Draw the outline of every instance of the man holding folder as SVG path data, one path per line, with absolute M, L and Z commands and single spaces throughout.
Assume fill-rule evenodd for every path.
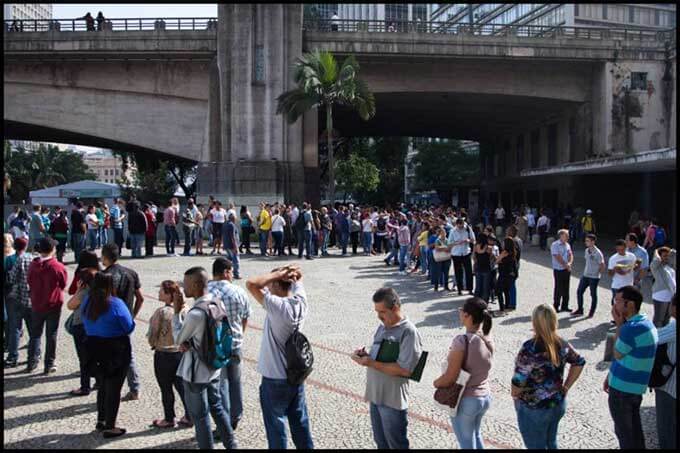
M 391 288 L 380 288 L 372 297 L 378 317 L 382 323 L 376 331 L 370 351 L 366 352 L 364 348 L 354 351 L 352 359 L 359 364 L 367 367 L 367 379 L 365 399 L 370 402 L 370 413 L 373 435 L 378 449 L 409 449 L 409 442 L 407 436 L 407 419 L 409 379 L 420 380 L 427 356 L 427 352 L 423 351 L 421 338 L 414 324 L 401 314 L 399 295 Z

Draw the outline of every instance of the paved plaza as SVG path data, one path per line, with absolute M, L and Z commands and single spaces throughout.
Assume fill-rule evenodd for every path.
M 420 383 L 411 383 L 409 418 L 409 437 L 412 448 L 458 448 L 446 412 L 434 402 L 432 381 L 437 377 L 453 336 L 460 331 L 456 309 L 467 298 L 442 292 L 436 294 L 423 276 L 400 276 L 395 267 L 386 267 L 379 257 L 331 257 L 312 261 L 249 256 L 242 259 L 241 272 L 244 277 L 266 271 L 286 261 L 298 263 L 303 268 L 310 306 L 309 316 L 303 330 L 314 346 L 315 368 L 305 385 L 312 432 L 316 448 L 375 448 L 371 433 L 367 402 L 363 401 L 366 370 L 350 360 L 349 352 L 363 345 L 368 346 L 379 322 L 373 310 L 372 293 L 381 286 L 392 286 L 402 298 L 404 312 L 417 326 L 423 338 L 423 347 L 431 353 Z M 186 268 L 199 264 L 211 270 L 212 257 L 167 257 L 163 255 L 143 260 L 122 259 L 121 264 L 132 267 L 139 273 L 146 299 L 136 322 L 133 345 L 141 376 L 140 401 L 122 402 L 117 425 L 129 431 L 120 438 L 106 440 L 94 430 L 96 419 L 95 392 L 85 397 L 70 397 L 69 391 L 78 386 L 78 365 L 72 338 L 60 327 L 57 354 L 57 373 L 49 376 L 24 374 L 27 334 L 23 337 L 19 368 L 4 371 L 4 448 L 161 448 L 165 449 L 196 448 L 193 428 L 162 430 L 149 427 L 152 420 L 162 416 L 160 393 L 153 373 L 153 356 L 145 337 L 150 316 L 160 304 L 157 299 L 159 284 L 166 279 L 180 280 Z M 515 356 L 523 342 L 531 336 L 530 312 L 539 303 L 552 303 L 553 280 L 549 254 L 528 246 L 523 253 L 518 284 L 518 304 L 516 312 L 494 320 L 493 334 L 496 350 L 491 377 L 492 405 L 484 420 L 482 429 L 487 448 L 523 448 L 510 391 Z M 568 313 L 559 313 L 560 332 L 587 360 L 582 375 L 569 394 L 566 414 L 560 425 L 558 440 L 560 448 L 597 449 L 618 447 L 602 386 L 609 364 L 602 362 L 606 334 L 609 330 L 609 277 L 604 277 L 598 289 L 600 301 L 597 314 L 593 319 L 571 318 Z M 255 370 L 261 339 L 264 311 L 253 299 L 253 314 L 245 335 L 243 376 L 244 390 L 244 416 L 235 434 L 241 448 L 267 448 L 266 437 L 258 399 L 259 376 Z M 654 394 L 646 393 L 641 410 L 648 448 L 656 448 Z M 583 248 L 577 246 L 575 264 L 571 284 L 571 307 L 576 307 L 575 292 L 583 265 Z M 76 265 L 68 265 L 69 284 Z M 647 301 L 642 309 L 651 315 L 652 307 Z M 61 321 L 62 326 L 69 312 L 64 306 Z M 182 416 L 181 403 L 177 401 L 178 416 Z M 649 285 L 646 281 L 645 293 L 649 301 Z M 609 257 L 611 248 L 601 248 Z M 586 310 L 591 301 L 586 294 Z M 236 282 L 244 287 L 246 279 Z

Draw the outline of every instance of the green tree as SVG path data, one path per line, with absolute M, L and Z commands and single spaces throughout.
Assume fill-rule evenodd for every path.
M 12 183 L 7 194 L 11 202 L 18 203 L 28 200 L 30 191 L 83 180 L 93 180 L 97 177 L 84 162 L 81 155 L 69 150 L 61 151 L 57 146 L 40 144 L 36 150 L 28 151 L 22 147 L 12 148 L 9 142 L 5 141 L 4 148 L 5 172 Z
M 314 108 L 325 108 L 326 114 L 326 131 L 328 139 L 329 199 L 335 201 L 335 183 L 333 149 L 333 106 L 337 104 L 351 107 L 356 110 L 363 120 L 369 120 L 375 113 L 375 99 L 365 82 L 358 77 L 359 65 L 354 56 L 348 56 L 339 67 L 334 57 L 330 52 L 316 50 L 297 59 L 294 65 L 294 79 L 298 86 L 293 89 L 283 93 L 277 98 L 277 114 L 285 115 L 288 122 L 292 124 L 307 111 Z
M 450 202 L 455 187 L 468 181 L 479 174 L 480 164 L 478 151 L 465 151 L 457 140 L 441 142 L 430 142 L 418 146 L 418 151 L 413 161 L 415 168 L 415 190 L 435 190 L 440 199 L 444 202 Z
M 371 162 L 367 159 L 356 154 L 352 153 L 348 159 L 337 161 L 337 177 L 339 190 L 344 192 L 344 200 L 346 200 L 348 193 L 355 195 L 365 192 L 375 192 L 380 181 L 378 168 Z
M 173 197 L 177 187 L 176 181 L 170 173 L 167 161 L 159 161 L 155 169 L 133 170 L 131 178 L 127 178 L 124 171 L 122 178 L 118 181 L 121 186 L 124 197 L 130 199 L 133 195 L 139 200 L 143 202 L 152 201 L 156 204 L 166 202 Z
M 143 181 L 148 181 L 153 178 L 160 178 L 162 182 L 160 186 L 155 185 L 155 190 L 160 190 L 160 193 L 170 192 L 170 198 L 177 188 L 177 186 L 181 187 L 187 197 L 191 197 L 195 196 L 196 188 L 196 170 L 197 166 L 195 162 L 177 157 L 165 155 L 161 156 L 151 153 L 140 153 L 121 150 L 114 150 L 113 153 L 122 160 L 121 168 L 124 176 L 128 169 L 134 164 L 136 171 L 136 175 L 131 182 L 126 178 L 122 178 L 118 181 L 121 186 L 131 185 L 139 187 L 144 187 L 137 184 Z M 163 175 L 159 174 L 160 164 L 167 174 Z M 166 184 L 166 180 L 168 185 L 172 185 L 172 189 L 162 189 Z M 186 184 L 188 179 L 193 179 L 193 182 Z

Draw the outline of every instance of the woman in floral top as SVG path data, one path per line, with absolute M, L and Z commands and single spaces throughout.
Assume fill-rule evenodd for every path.
M 570 344 L 557 335 L 557 316 L 553 307 L 546 303 L 535 308 L 532 315 L 534 337 L 524 343 L 516 359 L 515 371 L 512 380 L 512 395 L 517 413 L 519 428 L 527 449 L 557 449 L 557 434 L 559 422 L 566 410 L 566 395 L 580 375 L 586 360 L 578 354 Z M 563 381 L 565 363 L 571 364 L 566 381 Z

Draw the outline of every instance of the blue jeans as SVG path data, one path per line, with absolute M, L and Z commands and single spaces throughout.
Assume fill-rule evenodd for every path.
M 481 397 L 464 397 L 460 400 L 457 414 L 451 417 L 451 421 L 453 429 L 459 444 L 459 449 L 484 449 L 483 440 L 481 434 L 481 422 L 484 415 L 490 407 L 491 401 L 491 395 Z
M 400 265 L 399 270 L 401 271 L 405 271 L 407 265 L 408 245 L 400 245 L 399 250 L 399 261 Z
M 145 240 L 144 234 L 130 234 L 131 243 L 132 251 L 132 258 L 141 258 L 142 254 L 141 250 Z
M 642 395 L 639 395 L 622 392 L 610 387 L 608 398 L 608 405 L 614 424 L 615 433 L 619 441 L 620 449 L 634 449 L 645 450 L 645 441 L 641 421 L 640 408 L 642 400 Z
M 176 242 L 175 233 L 175 226 L 166 225 L 164 226 L 165 234 L 165 238 L 166 254 L 175 254 L 175 246 Z
M 431 283 L 436 287 L 441 286 L 448 287 L 449 281 L 449 275 L 451 264 L 451 260 L 446 260 L 442 262 L 437 262 L 433 260 L 433 264 L 431 270 Z
M 513 279 L 510 285 L 509 295 L 509 299 L 508 308 L 516 308 L 517 291 L 516 288 L 516 279 Z
M 283 237 L 283 231 L 278 231 L 276 232 L 272 232 L 272 234 L 274 242 L 274 253 L 280 256 L 284 254 Z
M 370 416 L 372 429 L 374 440 L 378 449 L 409 449 L 409 442 L 407 436 L 407 427 L 408 423 L 407 410 L 398 410 L 387 406 L 370 403 Z
M 421 272 L 422 274 L 426 274 L 428 270 L 429 261 L 428 258 L 428 250 L 427 246 L 420 246 L 420 254 Z
M 41 355 L 41 346 L 40 344 L 44 329 L 46 338 L 46 347 L 44 364 L 46 369 L 50 368 L 55 363 L 56 355 L 57 337 L 61 312 L 61 307 L 48 312 L 40 312 L 32 311 L 31 316 L 31 321 L 30 338 L 28 346 L 28 365 L 37 364 Z
M 482 272 L 476 271 L 475 276 L 476 280 L 475 285 L 474 295 L 481 298 L 487 302 L 489 301 L 491 285 L 491 272 Z
M 226 252 L 227 256 L 228 259 L 232 262 L 233 268 L 234 277 L 239 278 L 240 276 L 239 270 L 240 266 L 239 254 L 235 253 L 231 250 L 227 250 Z
M 330 230 L 322 229 L 323 239 L 321 246 L 321 251 L 322 255 L 326 255 L 328 254 L 327 250 L 329 239 L 330 234 Z
M 596 310 L 597 306 L 597 290 L 599 279 L 595 278 L 585 277 L 581 277 L 577 291 L 577 295 L 578 311 L 583 311 L 584 305 L 584 295 L 586 288 L 590 288 L 590 292 L 592 300 L 590 311 L 590 314 L 594 314 Z
M 140 379 L 134 351 L 134 347 L 132 347 L 130 351 L 130 362 L 129 366 L 127 370 L 127 376 L 126 376 L 130 392 L 139 393 L 140 383 Z M 132 345 L 133 339 L 130 333 L 130 340 Z
M 27 330 L 30 334 L 32 327 L 32 313 L 31 308 L 22 305 L 12 299 L 7 299 L 4 305 L 6 306 L 8 318 L 7 322 L 8 327 L 7 350 L 8 348 L 7 362 L 16 362 L 18 359 L 18 351 L 20 338 L 20 334 L 22 327 L 22 321 L 25 323 Z
M 285 423 L 287 417 L 293 441 L 297 449 L 313 449 L 314 447 L 310 429 L 305 397 L 304 385 L 289 385 L 286 379 L 271 379 L 263 377 L 259 388 L 260 402 L 265 426 L 269 449 L 287 449 L 287 439 Z
M 242 416 L 243 411 L 242 396 L 241 368 L 242 354 L 240 350 L 234 350 L 228 365 L 221 370 L 220 379 L 220 395 L 223 404 L 230 416 L 230 422 L 233 429 L 235 429 Z
M 347 231 L 342 231 L 340 234 L 340 243 L 342 251 L 342 255 L 344 255 L 347 253 L 347 249 L 349 240 L 349 232 Z
M 563 399 L 555 408 L 539 409 L 530 408 L 524 403 L 517 400 L 514 401 L 518 419 L 519 428 L 524 442 L 527 449 L 558 449 L 557 440 L 558 425 L 566 410 L 566 400 Z
M 124 236 L 122 227 L 120 228 L 115 228 L 114 226 L 113 230 L 114 236 L 114 241 L 119 248 L 119 253 L 122 254 L 123 247 L 124 243 Z M 166 234 L 167 236 L 167 232 L 166 230 Z
M 87 234 L 88 241 L 90 248 L 90 250 L 94 250 L 98 248 L 99 244 L 99 233 L 98 229 L 88 229 Z
M 267 251 L 267 246 L 268 240 L 269 230 L 263 231 L 261 230 L 259 233 L 259 239 L 261 255 L 263 256 L 266 255 Z
M 306 257 L 311 257 L 312 238 L 312 234 L 311 230 L 304 230 L 301 235 L 299 232 L 298 239 L 299 237 L 298 244 L 298 257 L 301 258 L 303 254 L 304 249 L 306 248 Z
M 108 242 L 108 230 L 106 227 L 102 226 L 100 227 L 99 228 L 99 236 L 100 242 L 99 240 L 100 247 L 107 244 Z
M 212 449 L 214 445 L 209 413 L 215 422 L 223 444 L 224 448 L 238 448 L 234 435 L 233 430 L 229 422 L 229 415 L 227 410 L 223 406 L 222 399 L 220 398 L 219 379 L 215 379 L 209 383 L 201 384 L 184 381 L 184 393 L 185 401 L 195 428 L 196 438 L 199 449 Z
M 71 233 L 72 244 L 72 248 L 74 252 L 75 262 L 77 263 L 79 260 L 80 254 L 85 247 L 85 239 L 83 234 L 77 233 Z
M 364 254 L 369 255 L 370 255 L 372 246 L 373 234 L 372 232 L 362 232 Z
M 388 255 L 384 260 L 389 263 L 393 259 L 397 260 L 398 256 L 398 252 L 399 250 L 398 245 L 395 245 L 393 241 L 390 238 L 389 242 L 390 246 L 390 250 Z
M 183 232 L 185 244 L 184 243 L 183 255 L 190 255 L 191 251 L 191 244 L 195 241 L 194 237 L 195 233 L 195 228 L 189 228 L 183 225 Z
M 677 400 L 663 390 L 655 389 L 656 419 L 657 430 L 660 448 L 674 450 L 677 448 Z

